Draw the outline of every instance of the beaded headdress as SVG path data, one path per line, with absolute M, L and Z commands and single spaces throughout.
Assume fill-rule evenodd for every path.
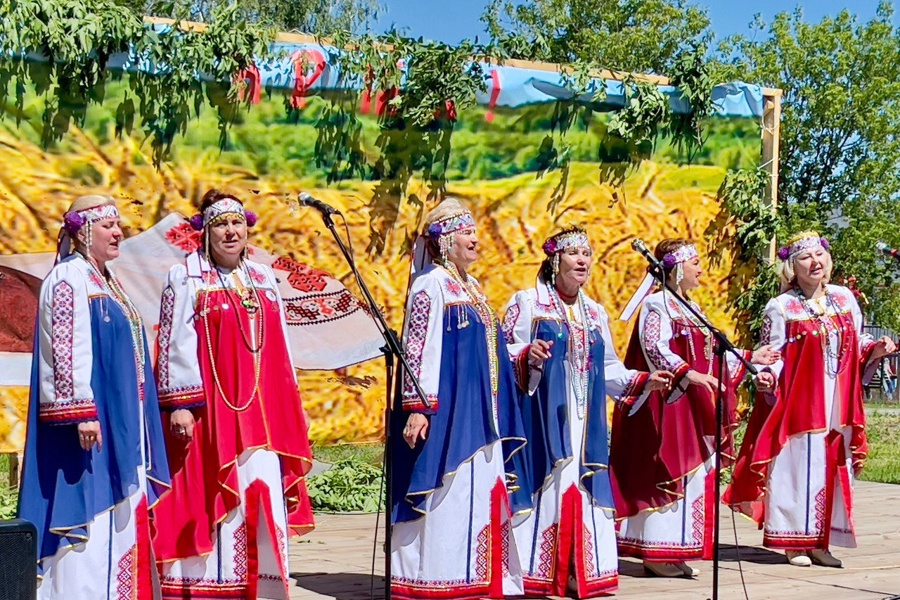
M 571 248 L 590 247 L 588 237 L 586 232 L 579 228 L 574 228 L 556 234 L 547 239 L 541 247 L 548 256 L 552 256 Z
M 671 252 L 667 253 L 663 256 L 662 263 L 664 268 L 669 269 L 673 268 L 680 264 L 699 256 L 696 247 L 692 244 L 686 244 Z
M 826 238 L 820 237 L 818 233 L 814 231 L 806 231 L 795 235 L 789 239 L 787 244 L 778 249 L 777 256 L 783 261 L 787 261 L 802 252 L 815 248 L 820 247 L 827 251 L 830 247 L 830 244 Z
M 247 225 L 252 227 L 257 221 L 257 217 L 255 213 L 244 208 L 240 201 L 232 197 L 226 197 L 209 205 L 202 213 L 197 213 L 189 219 L 191 226 L 198 231 L 205 229 L 221 219 L 228 216 L 237 216 L 246 221 Z
M 551 284 L 555 285 L 555 279 L 559 272 L 560 259 L 560 255 L 568 249 L 577 248 L 586 248 L 591 249 L 586 231 L 578 227 L 573 227 L 554 234 L 545 241 L 542 248 L 549 259 L 551 267 L 550 280 L 551 278 Z
M 90 225 L 94 223 L 110 219 L 119 218 L 119 213 L 111 197 L 97 195 L 83 197 L 76 201 L 76 205 L 80 200 L 87 199 L 96 200 L 97 204 L 82 209 L 67 211 L 63 216 L 63 224 L 58 235 L 57 244 L 58 259 L 64 259 L 72 253 L 72 241 L 85 225 Z M 90 249 L 92 241 L 92 228 L 88 227 L 85 232 L 84 244 Z
M 441 203 L 426 216 L 426 227 L 423 236 L 437 241 L 441 262 L 446 264 L 453 241 L 453 234 L 465 229 L 475 227 L 475 221 L 473 215 L 463 203 L 455 198 L 449 197 L 444 199 Z

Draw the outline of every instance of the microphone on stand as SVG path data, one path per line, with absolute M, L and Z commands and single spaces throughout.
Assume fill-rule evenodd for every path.
M 631 242 L 631 247 L 636 251 L 642 254 L 648 261 L 653 268 L 662 268 L 661 263 L 647 247 L 642 239 L 636 238 Z
M 303 192 L 298 195 L 298 201 L 301 206 L 307 206 L 317 210 L 324 215 L 341 214 L 340 211 L 324 202 L 315 198 L 308 193 Z
M 880 241 L 875 244 L 876 249 L 883 254 L 892 258 L 896 260 L 900 261 L 900 250 L 893 248 L 889 247 L 885 242 Z

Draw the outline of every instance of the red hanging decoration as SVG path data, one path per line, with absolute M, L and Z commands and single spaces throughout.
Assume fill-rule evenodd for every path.
M 238 93 L 240 101 L 244 102 L 249 91 L 251 105 L 261 103 L 261 75 L 256 65 L 252 64 L 238 73 L 235 77 L 234 83 L 238 86 Z
M 295 52 L 291 55 L 291 59 L 294 65 L 295 75 L 295 82 L 291 97 L 291 106 L 296 109 L 301 109 L 305 107 L 306 103 L 306 95 L 311 87 L 322 75 L 327 65 L 326 59 L 321 51 L 313 49 L 303 49 Z M 305 67 L 309 65 L 313 65 L 313 71 L 307 75 Z
M 492 123 L 495 117 L 495 113 L 493 111 L 496 107 L 501 91 L 501 85 L 499 73 L 498 69 L 491 69 L 491 75 L 492 83 L 491 94 L 488 107 L 488 110 L 485 114 L 485 119 L 488 123 Z

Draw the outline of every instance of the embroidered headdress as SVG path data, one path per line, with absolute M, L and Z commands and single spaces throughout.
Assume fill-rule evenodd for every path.
M 424 232 L 415 243 L 413 265 L 413 273 L 418 272 L 426 266 L 428 262 L 425 239 L 436 240 L 440 256 L 434 258 L 438 258 L 443 262 L 447 261 L 454 234 L 462 230 L 476 227 L 473 215 L 461 201 L 455 198 L 448 197 L 426 215 Z
M 543 277 L 549 276 L 550 283 L 555 285 L 555 280 L 559 271 L 560 255 L 568 249 L 577 248 L 586 248 L 591 250 L 591 248 L 587 234 L 585 230 L 579 227 L 569 227 L 547 238 L 542 247 L 547 257 L 542 266 Z M 546 273 L 545 268 L 549 263 L 550 269 L 550 274 Z
M 830 247 L 830 244 L 826 238 L 820 237 L 818 233 L 814 231 L 804 231 L 791 237 L 786 245 L 779 248 L 777 255 L 783 262 L 793 258 L 800 253 L 815 248 L 820 247 L 827 251 Z
M 63 224 L 58 235 L 57 244 L 57 252 L 59 261 L 65 258 L 74 252 L 72 242 L 80 231 L 87 225 L 83 240 L 87 248 L 90 248 L 92 241 L 92 223 L 118 218 L 119 214 L 113 197 L 105 195 L 86 195 L 78 198 L 73 202 L 69 209 L 63 216 Z
M 204 196 L 209 196 L 213 193 L 217 193 L 221 195 L 221 199 L 214 202 L 205 208 L 202 213 L 198 213 L 192 216 L 189 220 L 192 227 L 198 231 L 204 230 L 217 222 L 223 218 L 230 216 L 237 216 L 245 221 L 247 225 L 252 227 L 257 221 L 257 215 L 252 211 L 246 210 L 238 199 L 232 196 L 225 195 L 215 190 L 211 190 Z
M 698 257 L 699 255 L 695 245 L 690 243 L 684 242 L 663 255 L 660 263 L 668 276 L 674 269 L 675 277 L 675 286 L 679 285 L 683 279 L 683 263 Z M 656 279 L 649 271 L 644 279 L 621 313 L 619 319 L 623 321 L 628 321 L 638 309 L 646 296 L 651 292 Z M 663 244 L 671 244 L 678 243 L 678 240 L 665 240 L 657 245 L 657 249 Z

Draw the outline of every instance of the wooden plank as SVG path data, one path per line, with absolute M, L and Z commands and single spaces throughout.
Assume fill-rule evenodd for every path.
M 664 76 L 603 69 L 594 69 L 590 72 L 594 77 L 621 81 L 629 77 L 636 81 L 652 83 L 659 85 L 670 85 L 670 79 Z M 508 59 L 501 63 L 506 66 L 550 72 L 571 73 L 575 70 L 571 66 L 554 63 L 513 59 Z M 307 34 L 288 32 L 278 32 L 275 38 L 277 42 L 300 44 L 316 44 L 333 45 L 333 40 L 327 37 L 318 38 Z M 172 25 L 177 23 L 183 30 L 201 32 L 206 30 L 208 25 L 204 23 L 188 21 L 176 21 L 171 19 L 146 16 L 144 22 L 150 24 L 163 24 Z M 764 96 L 781 96 L 781 90 L 776 88 L 762 88 Z M 384 44 L 379 46 L 388 51 L 392 49 L 391 45 Z M 496 60 L 488 60 L 489 64 L 501 64 Z
M 769 177 L 765 191 L 765 199 L 777 210 L 778 200 L 779 165 L 780 155 L 780 135 L 782 96 L 779 89 L 778 94 L 764 95 L 764 110 L 762 122 L 762 142 L 761 167 L 768 173 Z M 770 244 L 769 261 L 774 264 L 776 257 L 777 243 L 774 238 Z

